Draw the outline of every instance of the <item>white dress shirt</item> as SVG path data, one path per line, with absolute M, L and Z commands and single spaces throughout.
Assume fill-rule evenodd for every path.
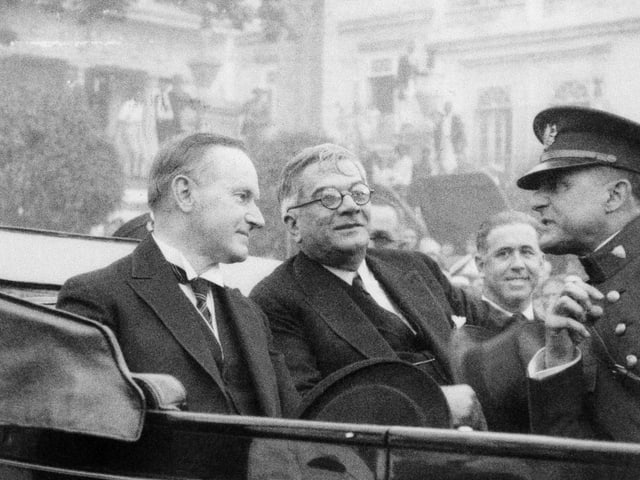
M 362 280 L 364 289 L 368 292 L 378 305 L 390 312 L 398 316 L 407 327 L 415 334 L 417 334 L 416 330 L 408 321 L 400 311 L 393 303 L 379 282 L 375 277 L 373 273 L 368 267 L 364 260 L 355 272 L 336 268 L 323 265 L 326 269 L 351 286 L 355 277 L 358 274 Z
M 193 267 L 179 250 L 163 241 L 158 239 L 156 235 L 152 233 L 153 238 L 158 246 L 165 259 L 169 262 L 183 269 L 189 281 L 199 276 L 204 279 L 219 286 L 224 287 L 222 271 L 217 263 L 200 275 L 198 275 Z M 211 315 L 211 324 L 202 318 L 212 331 L 218 342 L 222 348 L 215 316 L 215 307 L 212 293 L 210 290 L 207 296 L 207 307 Z M 197 301 L 190 284 L 179 283 L 180 288 L 192 304 L 196 307 Z

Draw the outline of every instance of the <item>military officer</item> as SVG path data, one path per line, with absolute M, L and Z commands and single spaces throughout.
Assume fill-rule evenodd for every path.
M 539 164 L 516 181 L 519 188 L 533 190 L 533 209 L 539 214 L 542 226 L 540 242 L 542 250 L 550 254 L 578 254 L 588 276 L 588 284 L 575 277 L 567 283 L 546 321 L 546 346 L 535 354 L 528 367 L 532 430 L 536 433 L 640 442 L 640 261 L 640 124 L 606 112 L 580 107 L 555 107 L 543 111 L 534 118 L 534 132 L 545 147 Z

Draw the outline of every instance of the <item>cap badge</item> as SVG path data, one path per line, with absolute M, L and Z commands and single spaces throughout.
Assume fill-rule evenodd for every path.
M 617 245 L 611 252 L 611 254 L 617 257 L 622 259 L 626 258 L 626 252 L 623 246 L 621 245 Z
M 547 150 L 555 141 L 558 132 L 556 124 L 547 124 L 543 136 L 543 140 L 544 150 Z

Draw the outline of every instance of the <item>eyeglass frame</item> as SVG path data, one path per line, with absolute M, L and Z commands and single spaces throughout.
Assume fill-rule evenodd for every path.
M 299 208 L 318 202 L 320 202 L 322 206 L 330 210 L 337 210 L 343 204 L 345 196 L 350 196 L 356 205 L 361 206 L 365 205 L 371 201 L 371 196 L 375 191 L 366 184 L 362 182 L 360 182 L 353 185 L 349 190 L 345 191 L 341 191 L 335 187 L 326 187 L 320 190 L 325 193 L 328 190 L 333 190 L 337 192 L 340 196 L 340 202 L 334 207 L 329 207 L 322 203 L 322 197 L 311 200 L 310 201 L 295 205 L 287 208 L 286 212 L 288 212 L 292 209 Z M 366 201 L 362 203 L 358 203 L 353 196 L 353 189 L 361 185 L 368 189 L 368 197 Z

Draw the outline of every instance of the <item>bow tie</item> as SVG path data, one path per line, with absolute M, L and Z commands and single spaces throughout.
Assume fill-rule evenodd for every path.
M 173 271 L 180 284 L 186 284 L 190 285 L 196 298 L 196 307 L 210 325 L 212 321 L 212 316 L 206 304 L 208 295 L 213 284 L 201 277 L 196 277 L 190 280 L 188 280 L 186 273 L 182 268 L 174 264 L 170 264 Z

